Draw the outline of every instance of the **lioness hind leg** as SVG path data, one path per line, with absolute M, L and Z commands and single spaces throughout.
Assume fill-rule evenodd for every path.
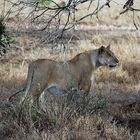
M 39 108 L 39 102 L 40 92 L 37 91 L 32 94 L 33 98 L 33 102 L 36 107 Z
M 30 96 L 32 96 L 34 106 L 35 105 L 38 109 L 39 107 L 39 98 L 42 92 L 43 92 L 43 88 L 42 88 L 40 83 L 36 83 L 34 82 L 30 88 L 28 94 Z
M 27 100 L 31 102 L 30 103 L 34 104 L 38 109 L 39 107 L 39 97 L 42 91 L 39 91 L 41 90 L 37 88 L 39 87 L 33 86 L 33 88 L 32 86 L 26 94 L 26 90 L 25 93 L 24 98 L 23 96 L 21 102 L 22 104 L 25 100 L 26 102 L 26 99 L 29 99 Z
M 44 111 L 46 111 L 46 104 L 45 104 L 47 99 L 46 98 L 45 94 L 48 94 L 46 92 L 48 91 L 43 91 L 39 97 L 39 107 Z

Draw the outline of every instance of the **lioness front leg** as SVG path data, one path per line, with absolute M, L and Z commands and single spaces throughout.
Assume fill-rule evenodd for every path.
M 79 88 L 84 94 L 88 94 L 90 90 L 91 86 L 91 80 L 86 80 L 88 81 L 84 81 L 80 83 Z

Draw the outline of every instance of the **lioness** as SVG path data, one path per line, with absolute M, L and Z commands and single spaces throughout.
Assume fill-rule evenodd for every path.
M 24 88 L 24 96 L 31 95 L 35 98 L 33 99 L 38 99 L 43 91 L 46 90 L 51 93 L 54 94 L 60 94 L 64 92 L 62 92 L 67 86 L 71 82 L 72 78 L 78 86 L 78 88 L 84 92 L 84 93 L 88 94 L 91 86 L 91 80 L 92 72 L 94 71 L 101 66 L 114 67 L 118 65 L 119 61 L 114 54 L 110 49 L 110 45 L 106 47 L 102 46 L 98 49 L 92 50 L 81 53 L 77 55 L 72 59 L 66 62 L 67 63 L 61 62 L 57 62 L 52 60 L 46 59 L 39 59 L 31 63 L 29 66 L 27 79 L 26 88 Z M 13 95 L 9 98 L 11 99 Z

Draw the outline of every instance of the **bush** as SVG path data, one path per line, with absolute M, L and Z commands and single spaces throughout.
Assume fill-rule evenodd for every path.
M 0 22 L 0 54 L 1 56 L 5 54 L 9 48 L 11 43 L 13 42 L 12 39 L 11 39 L 6 31 L 6 27 L 5 26 L 4 21 L 1 17 Z

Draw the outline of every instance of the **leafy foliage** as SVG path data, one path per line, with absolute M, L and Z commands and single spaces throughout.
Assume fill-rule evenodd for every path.
M 13 42 L 11 36 L 10 38 L 7 32 L 6 33 L 6 28 L 4 22 L 4 20 L 2 19 L 0 19 L 0 54 L 1 56 L 5 54 L 9 48 L 11 43 Z
M 45 9 L 47 7 L 56 6 L 55 3 L 54 3 L 50 0 L 42 0 L 42 2 L 38 4 L 37 8 L 38 6 L 39 10 L 41 7 L 41 9 Z
M 43 4 L 46 5 L 50 5 L 52 3 L 51 0 L 43 0 Z

